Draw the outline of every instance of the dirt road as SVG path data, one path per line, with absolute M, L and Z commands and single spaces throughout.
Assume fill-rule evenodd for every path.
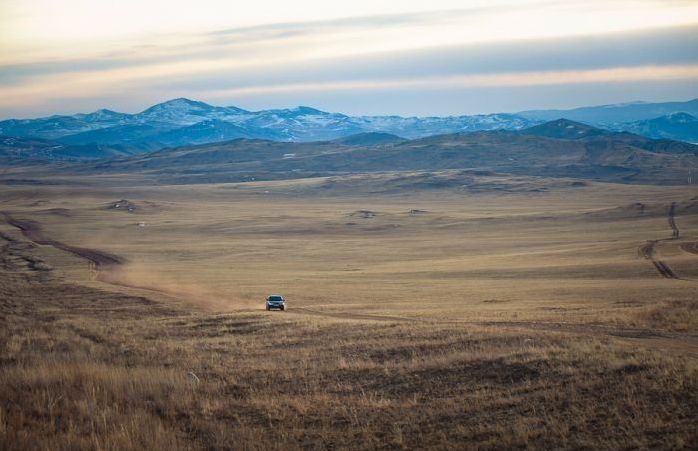
M 88 261 L 93 269 L 97 271 L 105 267 L 119 265 L 125 262 L 123 258 L 105 252 L 92 249 L 73 246 L 46 237 L 40 225 L 34 221 L 17 219 L 5 212 L 0 212 L 4 217 L 7 223 L 19 229 L 26 238 L 35 243 L 41 245 L 48 245 L 82 258 Z
M 679 238 L 680 232 L 675 220 L 675 202 L 672 202 L 668 212 L 668 221 L 669 225 L 672 230 L 672 237 L 660 240 L 649 240 L 638 247 L 638 252 L 639 256 L 647 260 L 650 260 L 661 276 L 670 279 L 681 279 L 666 262 L 656 258 L 655 251 L 655 247 L 658 242 L 663 241 L 674 240 Z

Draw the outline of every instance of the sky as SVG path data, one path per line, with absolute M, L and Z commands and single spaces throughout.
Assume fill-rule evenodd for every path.
M 92 111 L 103 108 L 133 113 L 177 96 L 253 110 L 303 105 L 351 114 L 449 115 L 515 111 L 637 101 L 687 100 L 698 97 L 698 0 L 342 0 L 257 0 L 253 2 L 232 0 L 0 0 L 0 118 L 18 118 Z

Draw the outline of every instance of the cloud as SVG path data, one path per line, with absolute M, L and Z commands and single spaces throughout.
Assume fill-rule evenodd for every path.
M 470 9 L 380 15 L 238 27 L 182 33 L 160 33 L 143 40 L 128 40 L 85 48 L 73 47 L 64 52 L 0 63 L 0 115 L 6 117 L 20 111 L 53 112 L 56 104 L 64 109 L 79 105 L 117 109 L 142 107 L 171 95 L 233 103 L 239 98 L 253 103 L 258 99 L 290 93 L 323 93 L 330 103 L 347 92 L 413 91 L 455 90 L 468 88 L 517 87 L 524 89 L 541 86 L 650 81 L 667 83 L 697 79 L 693 69 L 698 62 L 698 25 L 676 25 L 698 21 L 698 6 L 689 2 L 672 2 L 670 8 L 656 9 L 656 2 L 629 1 L 618 2 L 564 2 L 543 0 L 532 2 L 499 2 L 491 7 L 482 2 Z M 97 104 L 111 98 L 113 104 Z M 347 104 L 356 105 L 357 98 Z
M 493 87 L 516 87 L 628 82 L 647 81 L 666 81 L 688 79 L 698 79 L 698 64 L 683 66 L 655 66 L 619 67 L 606 69 L 496 73 L 408 78 L 384 80 L 345 80 L 330 82 L 310 82 L 253 86 L 214 91 L 203 91 L 204 96 L 216 98 L 231 96 L 240 97 L 262 94 L 296 92 L 363 91 L 417 88 L 423 90 L 447 90 L 456 88 Z
M 26 84 L 35 81 L 43 83 L 49 77 L 57 76 L 90 77 L 101 73 L 118 72 L 126 69 L 133 72 L 132 78 L 141 73 L 153 73 L 152 67 L 171 68 L 169 73 L 183 75 L 210 74 L 208 78 L 201 78 L 201 83 L 246 83 L 245 76 L 251 80 L 311 79 L 322 80 L 336 79 L 340 73 L 346 78 L 390 77 L 396 74 L 425 75 L 502 71 L 517 71 L 594 68 L 616 66 L 677 64 L 698 61 L 698 53 L 692 44 L 698 40 L 698 27 L 691 26 L 577 37 L 533 39 L 472 45 L 450 45 L 417 49 L 342 56 L 299 58 L 297 52 L 286 49 L 281 56 L 272 49 L 256 46 L 248 47 L 239 42 L 236 47 L 213 51 L 206 42 L 179 47 L 172 44 L 165 49 L 155 46 L 138 46 L 128 52 L 124 51 L 99 57 L 3 66 L 0 72 L 0 80 L 5 86 Z M 175 67 L 183 68 L 182 72 L 173 72 Z

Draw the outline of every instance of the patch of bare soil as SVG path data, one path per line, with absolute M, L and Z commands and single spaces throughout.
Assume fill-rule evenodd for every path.
M 113 201 L 101 207 L 103 209 L 109 211 L 136 214 L 145 214 L 158 212 L 162 210 L 162 205 L 158 203 L 149 201 L 133 201 L 125 199 L 120 199 L 122 200 Z
M 138 208 L 136 204 L 129 201 L 125 199 L 121 199 L 121 200 L 110 203 L 104 208 L 108 210 L 121 211 L 129 213 L 134 213 Z
M 378 213 L 368 210 L 358 210 L 349 214 L 350 217 L 357 217 L 363 219 L 370 219 L 376 216 L 377 214 Z

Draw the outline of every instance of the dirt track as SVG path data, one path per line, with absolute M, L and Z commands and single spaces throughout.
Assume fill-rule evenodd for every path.
M 35 243 L 41 245 L 48 245 L 72 254 L 86 260 L 90 263 L 91 269 L 98 271 L 106 267 L 119 265 L 125 263 L 125 259 L 105 252 L 92 249 L 73 246 L 48 238 L 44 235 L 41 227 L 38 223 L 28 220 L 21 220 L 14 218 L 9 214 L 5 212 L 0 212 L 4 217 L 7 223 L 19 229 L 26 238 Z
M 650 240 L 643 244 L 638 248 L 638 254 L 642 257 L 646 259 L 651 261 L 654 266 L 661 275 L 666 278 L 673 279 L 680 279 L 676 273 L 672 270 L 670 266 L 663 261 L 659 260 L 655 258 L 654 249 L 655 246 L 658 241 L 656 240 Z
M 675 221 L 675 202 L 672 202 L 668 212 L 668 221 L 669 225 L 672 230 L 672 237 L 670 238 L 659 240 L 649 240 L 638 247 L 638 252 L 639 256 L 647 260 L 650 260 L 659 273 L 664 277 L 670 279 L 681 279 L 666 262 L 655 258 L 655 247 L 657 243 L 661 241 L 674 240 L 679 238 L 680 232 Z
M 674 239 L 678 239 L 680 235 L 680 232 L 676 224 L 675 219 L 675 211 L 676 203 L 672 201 L 668 214 L 668 223 L 672 230 L 672 238 Z

